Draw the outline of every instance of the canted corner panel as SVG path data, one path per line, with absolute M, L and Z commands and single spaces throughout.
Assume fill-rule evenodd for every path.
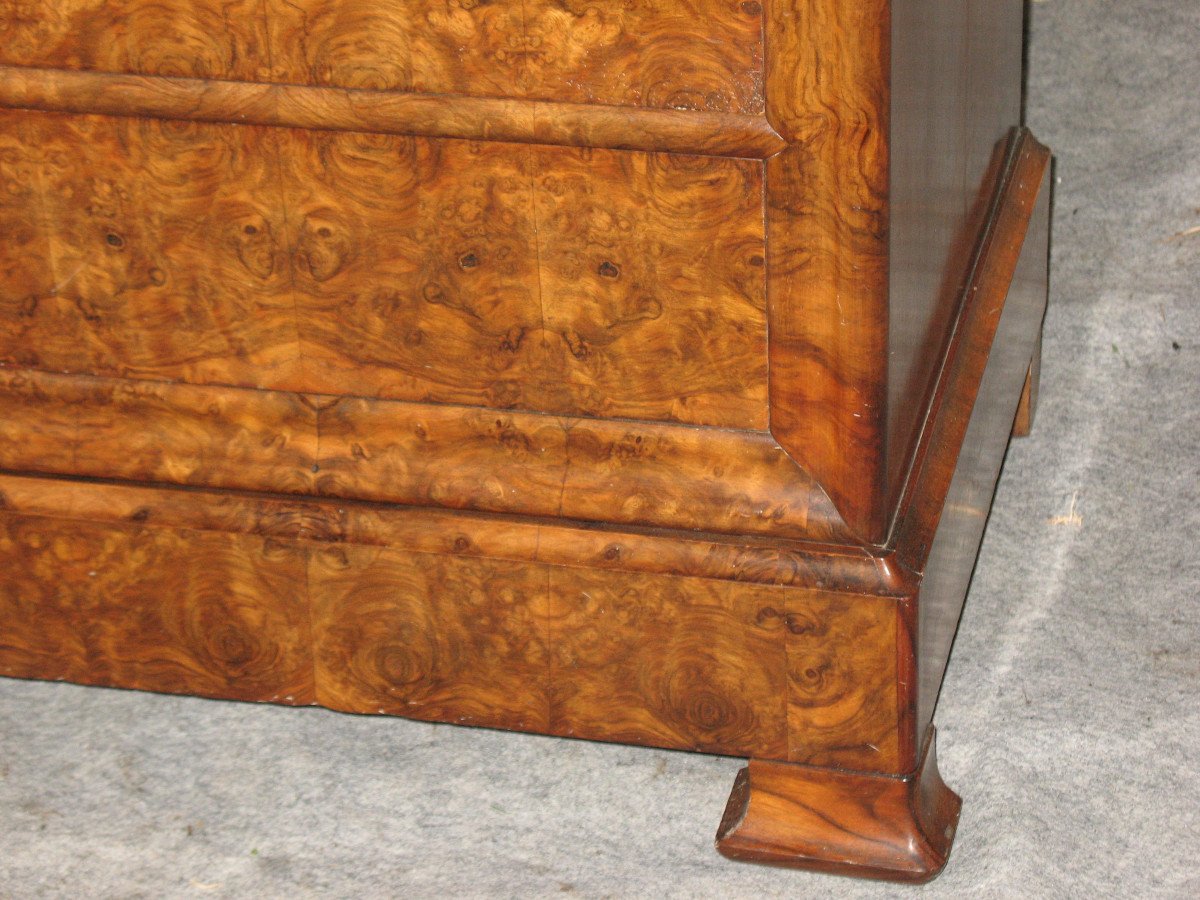
M 890 0 L 766 0 L 767 41 L 766 118 L 790 145 L 766 162 L 766 191 L 771 380 L 771 430 L 783 447 L 823 485 L 851 528 L 864 541 L 881 543 L 884 537 L 885 436 L 888 344 L 888 227 Z
M 6 185 L 2 210 L 17 239 L 0 247 L 0 362 L 50 371 L 223 385 L 745 428 L 766 427 L 766 323 L 760 165 L 749 161 L 609 151 L 534 149 L 514 145 L 8 111 L 0 114 L 8 149 L 0 166 Z

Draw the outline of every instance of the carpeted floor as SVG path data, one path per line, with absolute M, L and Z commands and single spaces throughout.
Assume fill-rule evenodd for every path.
M 0 680 L 0 897 L 529 897 L 575 895 L 586 897 L 879 897 L 922 892 L 951 897 L 1200 897 L 1200 230 L 1200 63 L 1200 3 L 1195 0 L 1046 0 L 1033 5 L 1029 124 L 1058 154 L 1052 302 L 1046 324 L 1042 401 L 1034 435 L 1011 448 L 937 718 L 942 772 L 966 801 L 954 855 L 941 878 L 925 889 L 905 889 L 728 863 L 715 854 L 711 839 L 740 761 L 336 714 Z

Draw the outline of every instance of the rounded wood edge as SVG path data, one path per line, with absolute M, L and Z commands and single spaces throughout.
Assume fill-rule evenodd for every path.
M 716 837 L 716 849 L 729 859 L 864 878 L 913 883 L 929 882 L 941 872 L 948 860 L 961 810 L 961 798 L 946 785 L 938 772 L 932 730 L 921 765 L 914 773 L 899 778 L 753 759 L 738 773 Z
M 433 137 L 439 138 L 654 152 L 669 152 L 731 158 L 765 159 L 783 150 L 788 145 L 763 116 L 634 106 L 616 106 L 555 101 L 329 87 L 0 65 L 0 107 L 43 111 Z

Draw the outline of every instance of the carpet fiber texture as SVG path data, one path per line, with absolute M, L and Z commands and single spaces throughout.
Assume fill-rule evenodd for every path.
M 1032 5 L 1028 123 L 1058 154 L 1052 292 L 1046 327 L 1041 405 L 1032 438 L 1012 444 L 938 711 L 940 761 L 944 777 L 965 799 L 956 848 L 943 876 L 925 889 L 902 888 L 731 863 L 716 855 L 711 840 L 740 761 L 418 723 L 0 679 L 0 897 L 710 897 L 1025 897 L 1200 896 L 1200 241 L 1200 3 L 1195 0 L 1046 0 Z

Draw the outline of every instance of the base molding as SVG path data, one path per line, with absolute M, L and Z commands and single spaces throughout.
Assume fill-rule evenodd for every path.
M 961 809 L 961 799 L 942 781 L 937 765 L 932 727 L 919 768 L 906 777 L 889 777 L 753 759 L 737 775 L 716 839 L 717 849 L 727 858 L 857 877 L 922 883 L 938 875 L 948 859 Z

